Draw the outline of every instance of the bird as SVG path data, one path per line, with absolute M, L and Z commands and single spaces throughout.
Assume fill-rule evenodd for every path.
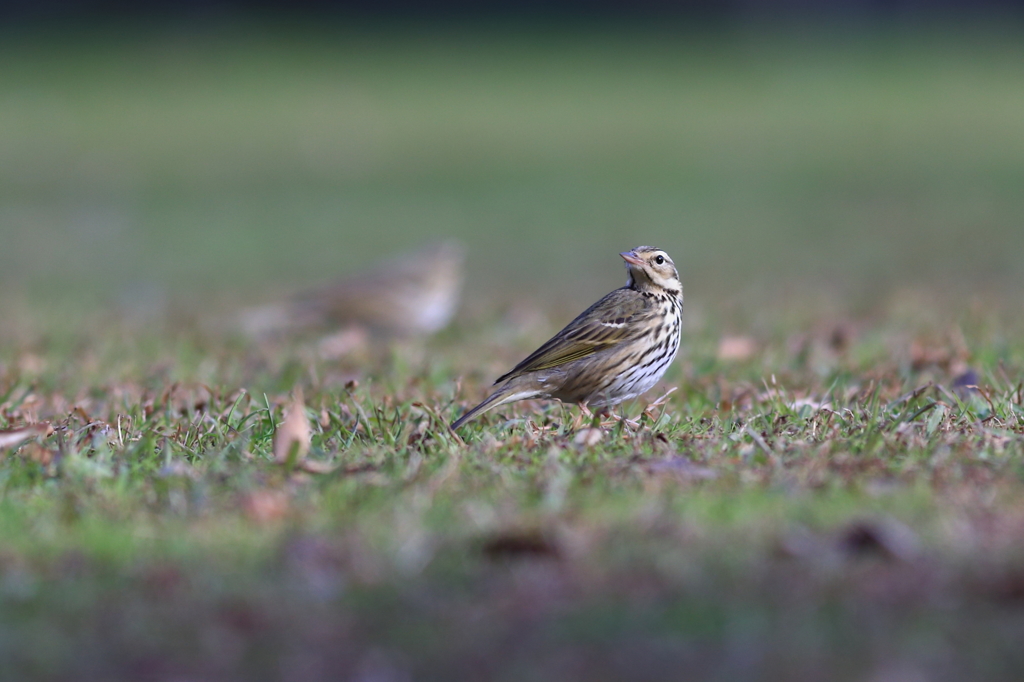
M 334 329 L 352 327 L 364 329 L 379 338 L 404 338 L 429 336 L 446 327 L 457 310 L 462 287 L 464 254 L 462 245 L 454 241 L 441 241 L 376 264 L 364 271 L 297 294 L 281 304 L 265 306 L 247 311 L 242 320 L 243 328 L 254 336 L 264 336 L 269 333 L 305 329 Z
M 683 290 L 675 264 L 664 250 L 649 246 L 640 246 L 620 254 L 629 273 L 626 285 L 609 293 L 586 310 L 512 369 L 497 379 L 494 392 L 451 424 L 453 432 L 470 420 L 501 405 L 524 399 L 552 399 L 581 405 L 584 409 L 610 407 L 643 394 L 655 385 L 674 359 L 680 345 Z

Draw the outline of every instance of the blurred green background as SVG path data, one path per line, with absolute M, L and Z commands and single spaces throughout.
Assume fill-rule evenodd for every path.
M 212 295 L 256 300 L 351 271 L 438 237 L 455 237 L 467 243 L 470 299 L 516 295 L 584 304 L 624 280 L 616 252 L 643 243 L 662 245 L 680 262 L 689 302 L 824 291 L 864 305 L 905 286 L 1018 300 L 1024 275 L 1024 42 L 1013 27 L 944 25 L 927 28 L 721 30 L 647 27 L 559 29 L 276 25 L 266 22 L 7 32 L 0 45 L 0 287 L 10 296 L 41 302 L 92 301 L 141 307 L 202 303 Z

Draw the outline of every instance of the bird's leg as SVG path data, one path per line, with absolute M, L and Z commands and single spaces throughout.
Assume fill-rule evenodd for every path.
M 621 423 L 629 427 L 634 431 L 638 431 L 640 429 L 640 425 L 638 421 L 630 419 L 622 415 L 616 415 L 608 410 L 603 414 L 609 419 L 608 426 L 613 425 L 616 423 Z
M 609 407 L 605 406 L 593 411 L 585 403 L 581 402 L 577 404 L 581 411 L 572 422 L 572 430 L 579 430 L 587 421 L 592 428 L 604 428 L 612 426 L 618 423 L 622 423 L 637 432 L 640 428 L 640 423 L 636 420 L 632 420 L 626 417 L 614 414 Z
M 597 428 L 605 428 L 613 425 L 619 418 L 612 413 L 610 407 L 605 406 L 593 411 L 591 425 Z
M 587 421 L 593 421 L 593 415 L 587 406 L 585 402 L 576 403 L 580 409 L 580 411 L 573 420 L 572 427 L 573 431 L 578 431 L 583 425 L 585 417 Z
M 641 427 L 639 420 L 631 420 L 624 416 L 620 416 L 619 419 L 628 426 L 635 431 L 640 431 Z
M 597 428 L 602 428 L 611 425 L 606 421 L 610 417 L 614 418 L 609 407 L 607 406 L 603 406 L 593 412 L 593 415 L 591 421 L 591 426 Z

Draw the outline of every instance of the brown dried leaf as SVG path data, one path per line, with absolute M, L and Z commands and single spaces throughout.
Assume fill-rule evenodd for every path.
M 602 440 L 604 434 L 601 428 L 586 428 L 578 431 L 574 438 L 574 443 L 579 446 L 584 447 L 592 447 L 596 445 Z
M 275 459 L 278 463 L 294 465 L 303 461 L 310 447 L 311 437 L 310 427 L 305 412 L 305 408 L 301 389 L 296 388 L 293 394 L 292 402 L 288 407 L 282 422 L 275 433 L 274 446 Z
M 48 434 L 51 430 L 50 426 L 47 422 L 24 427 L 23 428 L 0 431 L 0 449 L 12 448 L 17 446 L 35 436 Z
M 54 460 L 55 456 L 55 452 L 38 443 L 29 443 L 19 451 L 19 455 L 29 460 L 37 463 L 45 467 L 50 465 Z

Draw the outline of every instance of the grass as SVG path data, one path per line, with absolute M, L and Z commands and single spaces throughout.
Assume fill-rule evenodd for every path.
M 462 447 L 436 425 L 458 414 L 484 387 L 461 367 L 487 366 L 489 325 L 456 327 L 424 350 L 410 347 L 350 366 L 316 358 L 301 341 L 270 349 L 216 334 L 156 340 L 152 358 L 133 359 L 120 339 L 148 338 L 142 329 L 94 330 L 72 352 L 20 349 L 5 357 L 4 427 L 50 418 L 57 432 L 7 452 L 3 464 L 3 599 L 8 673 L 20 677 L 129 679 L 183 675 L 246 679 L 282 675 L 362 674 L 365 667 L 427 679 L 456 677 L 657 679 L 666 665 L 689 665 L 704 678 L 812 679 L 827 674 L 846 680 L 906 667 L 930 678 L 1013 679 L 1019 669 L 1022 497 L 1020 384 L 1021 347 L 971 338 L 967 356 L 955 340 L 923 335 L 888 361 L 878 357 L 876 335 L 891 343 L 909 323 L 892 318 L 836 349 L 833 334 L 805 339 L 806 346 L 766 338 L 762 352 L 740 362 L 716 359 L 714 329 L 688 334 L 686 355 L 664 383 L 680 387 L 638 432 L 612 425 L 594 445 L 578 443 L 570 408 L 530 403 L 488 415 L 466 429 Z M 336 468 L 324 475 L 289 472 L 273 460 L 272 440 L 292 386 L 303 386 L 313 434 L 310 458 Z M 979 391 L 953 391 L 949 368 L 965 361 L 979 373 Z
M 1023 339 L 1019 320 L 1021 115 L 1019 43 L 1002 34 L 870 36 L 827 43 L 800 35 L 672 41 L 667 35 L 425 37 L 256 32 L 12 39 L 0 48 L 13 76 L 0 85 L 0 228 L 9 247 L 0 251 L 0 430 L 44 422 L 52 429 L 0 453 L 0 675 L 20 679 L 338 679 L 656 680 L 683 668 L 696 679 L 1017 680 L 1024 665 L 1018 644 L 1024 632 Z M 683 352 L 651 399 L 676 386 L 663 406 L 625 405 L 643 428 L 572 429 L 573 408 L 530 402 L 497 410 L 466 427 L 461 445 L 440 427 L 482 396 L 489 382 L 620 279 L 613 251 L 648 241 L 680 254 L 688 297 Z M 224 324 L 238 303 L 274 295 L 438 234 L 462 238 L 471 249 L 467 303 L 454 326 L 432 339 L 334 359 L 319 355 L 315 338 L 252 342 Z M 295 388 L 302 388 L 312 435 L 308 458 L 327 474 L 277 463 L 272 444 Z

